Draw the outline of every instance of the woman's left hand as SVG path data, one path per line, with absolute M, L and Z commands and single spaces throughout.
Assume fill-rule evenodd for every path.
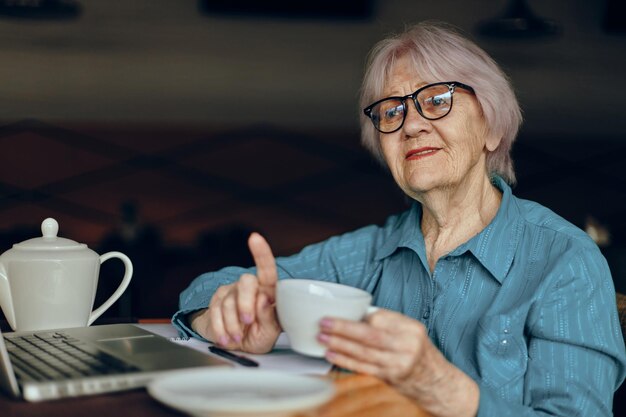
M 317 339 L 328 348 L 326 355 L 327 360 L 340 367 L 357 372 L 373 375 L 388 382 L 402 393 L 415 399 L 428 411 L 435 415 L 453 415 L 458 412 L 457 405 L 462 411 L 456 416 L 467 415 L 475 415 L 478 405 L 479 388 L 474 381 L 448 361 L 430 341 L 426 327 L 420 322 L 398 313 L 380 309 L 359 322 L 334 318 L 324 318 L 320 323 L 320 333 Z
M 361 322 L 331 318 L 324 318 L 320 324 L 320 333 L 317 339 L 328 348 L 326 357 L 330 362 L 343 368 L 362 373 L 374 375 L 395 385 L 401 384 L 405 380 L 415 374 L 419 375 L 425 350 L 429 349 L 432 345 L 428 337 L 426 328 L 423 324 L 398 313 L 386 310 L 379 310 L 374 313 L 370 314 Z

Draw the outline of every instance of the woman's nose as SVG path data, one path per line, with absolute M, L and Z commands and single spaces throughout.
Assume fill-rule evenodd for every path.
M 412 136 L 422 131 L 427 130 L 431 126 L 430 121 L 422 116 L 417 110 L 417 108 L 413 102 L 409 102 L 407 106 L 407 112 L 404 123 L 403 127 L 404 131 L 408 136 Z

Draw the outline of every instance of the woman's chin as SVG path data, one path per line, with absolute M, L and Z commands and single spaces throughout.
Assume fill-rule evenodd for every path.
M 449 181 L 443 173 L 442 174 L 441 169 L 433 169 L 431 173 L 430 170 L 420 170 L 420 172 L 415 172 L 406 179 L 407 188 L 411 191 L 417 193 L 424 193 L 446 186 Z
M 411 181 L 408 185 L 404 190 L 408 195 L 413 197 L 418 196 L 422 196 L 434 190 L 441 188 L 443 184 L 438 181 L 426 181 L 422 179 L 419 181 Z

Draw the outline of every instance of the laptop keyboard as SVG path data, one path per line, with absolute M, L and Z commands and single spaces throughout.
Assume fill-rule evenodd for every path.
M 119 359 L 88 344 L 61 332 L 51 332 L 49 333 L 40 333 L 18 337 L 5 338 L 6 346 L 18 379 L 55 380 L 100 375 L 125 373 L 139 371 L 137 367 L 128 364 Z

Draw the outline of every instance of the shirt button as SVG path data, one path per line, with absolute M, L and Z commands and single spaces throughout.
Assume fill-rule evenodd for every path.
M 422 317 L 425 321 L 426 320 L 430 317 L 430 308 L 427 308 L 424 312 Z

